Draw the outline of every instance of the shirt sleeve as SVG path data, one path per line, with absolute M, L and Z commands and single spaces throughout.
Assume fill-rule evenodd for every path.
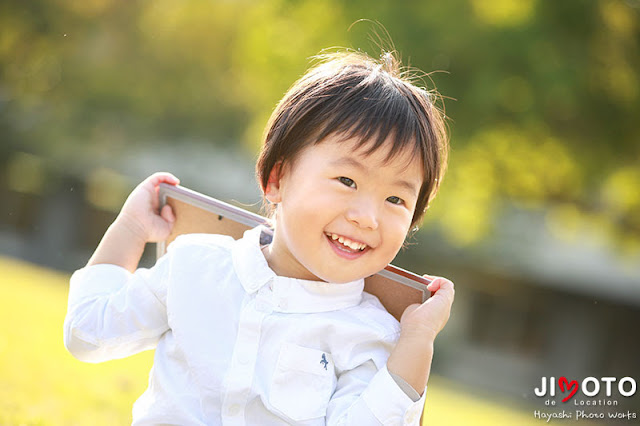
M 386 365 L 378 371 L 372 360 L 360 366 L 341 375 L 338 380 L 337 390 L 329 405 L 327 416 L 327 425 L 403 425 L 419 426 L 427 389 L 418 400 L 414 401 L 400 388 L 387 369 Z
M 169 329 L 166 310 L 167 276 L 170 260 L 169 253 L 158 260 L 152 269 L 139 269 L 132 273 L 119 266 L 107 264 L 92 265 L 76 271 L 71 277 L 67 313 L 64 324 L 64 343 L 69 352 L 77 358 L 86 362 L 98 362 L 125 357 L 155 347 L 161 335 Z

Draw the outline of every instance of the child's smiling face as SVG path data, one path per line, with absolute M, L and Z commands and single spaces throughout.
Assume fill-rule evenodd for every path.
M 278 179 L 274 168 L 265 192 L 267 199 L 277 205 L 274 238 L 265 255 L 270 266 L 279 276 L 344 283 L 375 274 L 391 262 L 401 247 L 409 230 L 423 179 L 423 170 L 420 158 L 412 155 L 410 150 L 400 152 L 390 159 L 386 159 L 392 142 L 387 141 L 377 150 L 367 155 L 368 143 L 359 148 L 357 140 L 344 140 L 337 135 L 330 135 L 319 143 L 305 148 L 294 161 L 284 165 Z

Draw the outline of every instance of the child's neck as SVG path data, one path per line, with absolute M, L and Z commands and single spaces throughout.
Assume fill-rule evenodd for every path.
M 279 250 L 275 237 L 271 244 L 262 247 L 261 250 L 266 260 L 268 265 L 278 276 L 314 281 L 323 281 L 305 268 L 295 259 L 288 250 Z

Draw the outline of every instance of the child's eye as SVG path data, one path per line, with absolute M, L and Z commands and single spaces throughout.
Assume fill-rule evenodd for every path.
M 387 198 L 387 201 L 392 202 L 390 203 L 398 205 L 402 205 L 404 204 L 404 200 L 396 196 L 391 196 Z
M 353 188 L 357 187 L 356 186 L 355 182 L 351 179 L 347 177 L 339 177 L 338 180 L 343 184 L 346 186 Z

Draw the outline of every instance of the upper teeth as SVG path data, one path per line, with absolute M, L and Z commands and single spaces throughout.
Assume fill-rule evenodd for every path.
M 331 233 L 331 234 L 328 233 L 326 234 L 334 240 L 338 240 L 341 243 L 355 250 L 364 250 L 367 246 L 366 244 L 353 241 L 350 240 L 342 236 L 335 234 Z

